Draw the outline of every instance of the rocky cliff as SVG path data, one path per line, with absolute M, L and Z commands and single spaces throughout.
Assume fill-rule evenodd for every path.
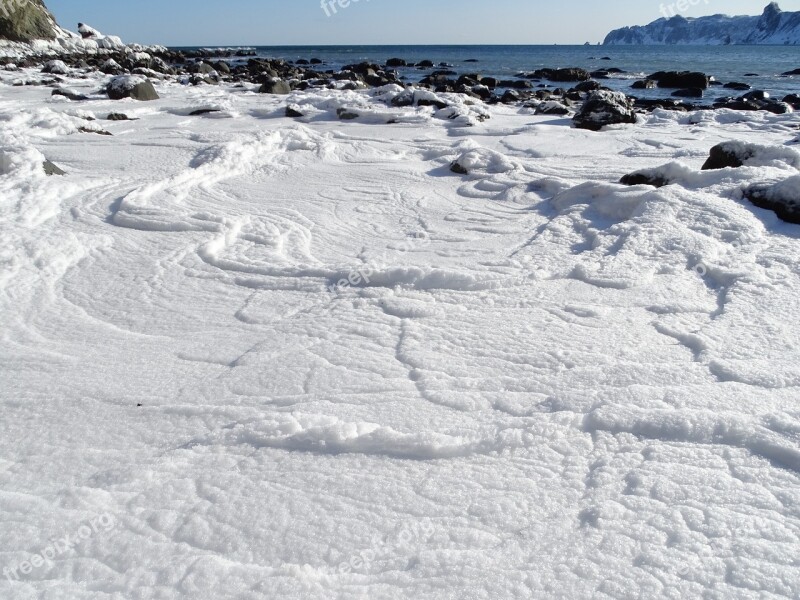
M 736 16 L 716 15 L 698 18 L 686 18 L 680 15 L 659 19 L 645 26 L 627 27 L 613 31 L 606 37 L 604 45 L 667 45 L 674 44 L 697 45 L 721 45 L 730 44 L 753 45 L 800 45 L 800 12 L 783 12 L 775 1 L 765 8 L 761 16 Z
M 0 4 L 0 39 L 18 42 L 28 42 L 39 39 L 54 40 L 60 31 L 54 18 L 47 8 L 42 0 L 3 0 Z

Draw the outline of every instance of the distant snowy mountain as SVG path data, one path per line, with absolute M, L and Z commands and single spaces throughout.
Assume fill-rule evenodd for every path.
M 783 12 L 776 2 L 772 2 L 765 9 L 761 16 L 738 16 L 716 15 L 698 18 L 686 18 L 679 15 L 669 18 L 661 18 L 645 26 L 627 27 L 610 32 L 604 41 L 604 45 L 725 45 L 730 44 L 749 45 L 800 45 L 800 12 Z

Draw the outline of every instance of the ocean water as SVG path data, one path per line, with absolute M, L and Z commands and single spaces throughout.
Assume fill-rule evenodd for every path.
M 483 75 L 507 79 L 522 71 L 529 71 L 545 67 L 579 67 L 591 70 L 616 67 L 626 72 L 603 82 L 609 87 L 629 91 L 632 81 L 659 70 L 688 70 L 705 72 L 722 82 L 741 81 L 780 97 L 790 93 L 800 93 L 800 77 L 789 78 L 779 76 L 784 72 L 800 68 L 800 47 L 780 46 L 540 46 L 485 46 L 466 45 L 462 46 L 312 46 L 255 47 L 258 56 L 292 60 L 318 58 L 324 60 L 326 69 L 337 69 L 347 64 L 364 61 L 381 63 L 392 57 L 402 58 L 414 64 L 426 59 L 434 62 L 451 64 L 458 73 L 478 72 Z M 400 74 L 410 81 L 419 80 L 431 71 L 412 68 L 399 68 Z M 712 88 L 706 98 L 741 94 L 734 91 Z M 670 90 L 637 91 L 637 95 L 652 97 L 669 95 Z M 759 75 L 754 77 L 744 77 L 752 73 Z M 478 63 L 466 63 L 469 58 Z

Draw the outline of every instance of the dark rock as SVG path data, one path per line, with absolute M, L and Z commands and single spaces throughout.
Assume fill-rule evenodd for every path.
M 590 73 L 584 69 L 578 68 L 563 68 L 561 69 L 543 69 L 535 71 L 532 75 L 536 78 L 545 79 L 556 82 L 577 82 L 589 80 L 591 77 Z
M 511 89 L 507 89 L 502 96 L 499 101 L 505 104 L 512 104 L 520 101 L 521 97 L 519 93 Z
M 60 88 L 52 90 L 52 96 L 62 96 L 67 98 L 73 101 L 84 101 L 90 99 L 86 96 L 75 92 L 74 91 Z
M 392 106 L 397 107 L 406 107 L 413 106 L 414 102 L 414 98 L 413 93 L 409 92 L 404 92 L 392 98 L 391 102 Z
M 111 80 L 106 89 L 109 98 L 113 100 L 119 100 L 125 98 L 131 98 L 141 101 L 148 101 L 160 99 L 152 83 L 148 80 L 140 77 L 124 76 L 120 76 Z
M 305 115 L 297 109 L 300 108 L 295 105 L 287 105 L 285 112 L 285 116 L 289 118 L 299 118 Z
M 218 73 L 229 74 L 231 73 L 231 69 L 229 64 L 223 61 L 217 61 L 212 65 Z
M 106 74 L 113 75 L 118 75 L 124 73 L 125 69 L 118 63 L 114 60 L 109 58 L 100 67 L 100 71 Z
M 753 90 L 741 96 L 738 100 L 747 101 L 764 101 L 770 98 L 770 94 L 762 90 Z
M 590 92 L 598 90 L 601 88 L 601 84 L 598 82 L 593 80 L 589 80 L 577 84 L 573 89 L 580 92 Z
M 796 94 L 791 94 L 783 98 L 782 102 L 791 105 L 795 109 L 800 110 L 800 95 Z
M 450 165 L 450 171 L 457 174 L 462 175 L 468 175 L 468 170 L 456 161 Z
M 358 113 L 352 112 L 345 108 L 338 108 L 336 112 L 339 119 L 342 120 L 353 120 L 358 118 Z
M 711 78 L 704 73 L 683 71 L 684 72 L 668 71 L 661 71 L 650 75 L 647 79 L 655 80 L 660 88 L 695 88 L 708 89 Z
M 424 68 L 430 68 L 434 67 L 434 63 L 432 61 L 428 60 L 423 60 L 416 64 L 417 67 Z
M 288 82 L 281 80 L 270 80 L 263 83 L 259 89 L 259 93 L 282 95 L 290 94 L 292 90 L 291 86 Z
M 639 80 L 633 83 L 631 87 L 634 89 L 654 89 L 658 85 L 656 81 L 647 79 L 648 80 Z
M 94 129 L 86 127 L 79 127 L 78 131 L 85 133 L 92 133 L 105 136 L 113 136 L 110 132 L 100 129 Z
M 480 61 L 477 59 L 467 59 L 462 62 L 466 63 L 477 63 Z
M 417 100 L 416 101 L 416 106 L 432 106 L 438 109 L 443 109 L 449 106 L 445 101 L 426 98 L 422 98 Z
M 531 82 L 522 80 L 499 80 L 498 83 L 498 87 L 504 88 L 519 89 L 530 89 L 533 87 Z
M 702 98 L 704 94 L 703 89 L 699 88 L 688 88 L 684 89 L 679 89 L 670 94 L 675 97 L 698 98 Z
M 730 89 L 740 91 L 747 91 L 753 88 L 749 84 L 738 82 L 730 82 L 723 85 L 724 89 Z
M 407 62 L 403 59 L 397 58 L 390 58 L 390 59 L 386 61 L 386 66 L 391 67 L 403 67 L 407 66 Z
M 774 211 L 781 220 L 794 224 L 800 224 L 800 176 L 796 176 L 775 184 L 753 184 L 744 190 L 744 197 L 757 207 Z
M 311 58 L 310 60 L 310 64 L 313 65 L 318 65 L 323 64 L 323 61 L 321 59 L 317 58 Z
M 661 173 L 657 170 L 647 169 L 625 175 L 621 178 L 619 183 L 630 186 L 641 185 L 648 185 L 659 188 L 670 184 L 670 181 Z
M 220 109 L 198 109 L 189 113 L 189 116 L 201 116 L 207 114 L 213 113 L 220 112 Z
M 572 120 L 576 128 L 598 131 L 607 125 L 627 123 L 636 123 L 636 117 L 633 106 L 633 101 L 620 92 L 615 92 L 604 90 L 600 90 L 591 93 L 580 110 Z
M 800 69 L 794 69 L 796 70 L 788 71 L 781 74 L 784 76 L 795 76 L 800 75 Z
M 557 115 L 561 116 L 569 114 L 570 111 L 568 107 L 558 102 L 552 101 L 544 102 L 535 108 L 535 115 Z
M 131 120 L 126 114 L 120 113 L 110 113 L 106 118 L 107 120 L 114 121 L 126 121 Z
M 700 170 L 716 170 L 730 167 L 735 168 L 743 166 L 745 160 L 751 158 L 755 155 L 757 148 L 752 145 L 739 142 L 723 142 L 713 147 L 710 151 L 710 156 Z

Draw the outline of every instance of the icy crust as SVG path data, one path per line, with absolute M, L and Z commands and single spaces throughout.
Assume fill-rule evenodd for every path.
M 800 593 L 800 445 L 800 327 L 793 315 L 800 287 L 797 229 L 741 196 L 750 185 L 787 181 L 798 175 L 789 143 L 797 136 L 798 115 L 654 112 L 637 123 L 592 133 L 518 107 L 485 105 L 439 94 L 406 104 L 405 89 L 294 92 L 281 98 L 235 87 L 156 82 L 161 99 L 145 103 L 114 101 L 96 94 L 111 78 L 64 76 L 63 85 L 93 99 L 76 103 L 37 86 L 0 86 L 0 461 L 0 553 L 9 572 L 0 577 L 0 597 L 253 599 L 402 598 L 797 598 Z M 763 147 L 762 162 L 702 172 L 711 147 L 732 140 Z M 617 184 L 625 174 L 651 169 L 670 181 L 661 187 Z M 46 158 L 66 173 L 49 177 L 41 165 Z M 38 568 L 12 570 L 46 554 Z M 124 112 L 130 121 L 105 120 L 110 112 Z

